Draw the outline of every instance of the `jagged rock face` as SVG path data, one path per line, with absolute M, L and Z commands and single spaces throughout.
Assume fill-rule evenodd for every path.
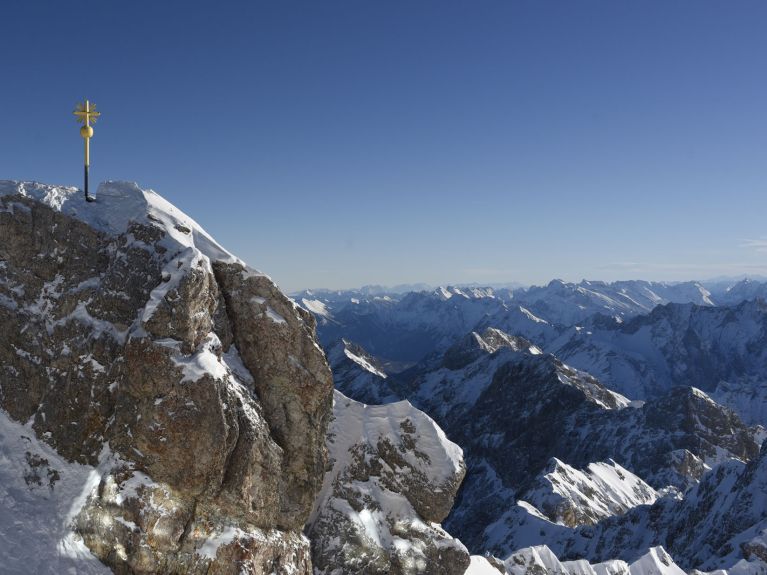
M 511 432 L 518 436 L 506 436 L 495 444 L 504 446 L 495 453 L 487 447 L 487 436 L 507 428 L 506 420 L 483 422 L 481 414 L 476 416 L 476 428 L 468 427 L 467 437 L 475 431 L 475 443 L 466 443 L 470 472 L 467 482 L 482 481 L 483 473 L 471 477 L 472 456 L 480 456 L 508 485 L 517 486 L 520 493 L 532 487 L 518 469 L 536 470 L 540 468 L 542 454 L 547 453 L 575 467 L 585 467 L 591 462 L 613 459 L 659 490 L 670 484 L 682 490 L 694 484 L 711 465 L 720 464 L 731 456 L 746 460 L 758 456 L 758 448 L 753 433 L 740 422 L 735 415 L 708 399 L 701 392 L 680 389 L 640 408 L 629 407 L 619 410 L 606 410 L 586 401 L 579 405 L 560 403 L 566 409 L 559 411 L 553 402 L 530 423 L 525 432 L 525 419 L 507 403 L 487 401 L 482 412 L 488 413 L 488 405 L 495 403 L 497 412 L 517 421 Z M 481 501 L 466 500 L 462 494 L 447 527 L 471 544 L 501 555 L 519 547 L 519 524 L 515 517 L 501 518 L 501 512 L 486 508 Z M 481 521 L 484 532 L 481 538 L 470 540 L 471 532 L 465 534 L 461 525 L 475 525 Z M 668 409 L 667 417 L 661 420 L 653 418 L 660 405 Z M 703 422 L 728 421 L 729 427 L 706 427 Z M 544 385 L 540 380 L 529 378 L 529 385 Z M 700 465 L 688 465 L 689 461 L 681 453 L 686 454 Z M 485 436 L 479 431 L 487 428 Z M 493 517 L 500 522 L 493 525 Z M 543 425 L 548 420 L 548 430 Z
M 460 370 L 487 354 L 491 354 L 501 349 L 506 348 L 516 351 L 532 349 L 537 349 L 531 343 L 520 337 L 511 336 L 496 328 L 487 328 L 480 333 L 473 331 L 465 336 L 446 351 L 442 358 L 442 365 L 451 371 Z
M 345 573 L 391 574 L 432 574 L 461 575 L 470 564 L 467 549 L 437 525 L 448 515 L 465 470 L 460 448 L 449 441 L 433 420 L 406 402 L 377 406 L 369 406 L 350 400 L 337 391 L 335 395 L 333 422 L 329 431 L 330 468 L 307 530 L 312 541 L 315 572 L 321 574 L 337 573 L 336 568 L 340 563 Z
M 308 541 L 300 534 L 322 482 L 326 458 L 325 437 L 331 406 L 332 376 L 314 339 L 314 320 L 279 292 L 268 278 L 250 269 L 221 248 L 195 223 L 154 194 L 124 183 L 101 186 L 97 204 L 85 205 L 76 190 L 0 182 L 0 396 L 0 406 L 18 421 L 31 421 L 35 432 L 69 460 L 96 466 L 101 479 L 76 520 L 78 530 L 93 553 L 119 573 L 310 573 Z
M 695 484 L 707 469 L 732 457 L 746 462 L 759 455 L 760 430 L 747 427 L 734 412 L 717 404 L 704 393 L 694 388 L 679 387 L 645 404 L 641 408 L 609 413 L 581 414 L 573 418 L 574 428 L 585 430 L 583 438 L 572 438 L 564 442 L 570 458 L 580 464 L 613 458 L 657 488 L 672 485 L 683 490 Z
M 218 261 L 214 266 L 215 277 L 222 287 L 233 338 L 244 364 L 253 376 L 254 386 L 270 425 L 271 432 L 285 453 L 284 459 L 286 483 L 281 494 L 281 514 L 286 515 L 286 521 L 280 520 L 280 526 L 294 528 L 303 525 L 322 480 L 326 460 L 325 437 L 313 433 L 326 429 L 330 408 L 332 381 L 324 355 L 314 339 L 315 324 L 312 316 L 287 299 L 266 276 L 244 274 L 241 266 Z M 307 436 L 304 426 L 313 431 Z

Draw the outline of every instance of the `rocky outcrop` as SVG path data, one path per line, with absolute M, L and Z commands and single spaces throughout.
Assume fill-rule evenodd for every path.
M 384 367 L 379 360 L 370 354 L 361 346 L 345 339 L 341 339 L 327 349 L 327 357 L 332 369 L 335 388 L 350 397 L 367 404 L 381 404 L 394 402 L 398 400 L 396 392 L 390 387 L 391 380 L 388 376 Z
M 448 514 L 465 472 L 461 449 L 447 439 L 441 429 L 427 416 L 406 402 L 377 406 L 370 406 L 351 400 L 336 390 L 333 421 L 329 433 L 330 467 L 306 532 L 312 540 L 315 572 L 321 574 L 338 573 L 333 569 L 342 564 L 344 573 L 461 575 L 469 565 L 469 556 L 465 547 L 442 529 L 439 524 Z
M 85 204 L 76 189 L 2 181 L 0 191 L 0 405 L 15 420 L 30 423 L 35 433 L 68 460 L 93 467 L 98 479 L 75 517 L 76 530 L 92 553 L 118 573 L 311 573 L 309 544 L 301 532 L 322 482 L 326 459 L 325 438 L 331 403 L 332 380 L 323 354 L 314 340 L 314 319 L 291 302 L 269 280 L 221 248 L 197 224 L 154 193 L 130 184 L 110 183 L 100 187 L 96 204 Z

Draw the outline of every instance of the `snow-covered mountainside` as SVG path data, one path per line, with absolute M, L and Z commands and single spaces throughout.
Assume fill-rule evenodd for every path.
M 519 541 L 532 539 L 544 543 L 561 558 L 584 557 L 597 561 L 614 558 L 637 562 L 649 547 L 662 545 L 681 568 L 704 570 L 725 569 L 732 573 L 767 573 L 767 449 L 758 458 L 747 464 L 734 460 L 724 463 L 705 475 L 702 480 L 681 498 L 666 496 L 651 506 L 636 507 L 624 515 L 612 517 L 594 525 L 572 529 L 551 523 L 533 509 L 519 507 L 507 518 L 518 533 Z
M 650 314 L 622 322 L 602 316 L 594 317 L 580 327 L 572 328 L 551 344 L 549 350 L 563 360 L 596 376 L 609 387 L 634 399 L 647 399 L 676 386 L 695 386 L 717 396 L 735 409 L 743 407 L 743 394 L 748 398 L 752 391 L 760 398 L 767 397 L 767 305 L 759 300 L 742 302 L 732 307 L 703 307 L 690 304 L 672 304 L 656 307 Z M 750 421 L 762 423 L 767 421 L 757 419 L 763 412 L 742 412 Z M 717 386 L 723 382 L 729 383 L 726 392 L 716 393 Z M 736 385 L 745 381 L 745 387 Z
M 767 282 L 750 279 L 745 279 L 728 286 L 720 292 L 713 295 L 719 305 L 736 305 L 742 301 L 758 299 L 767 299 Z
M 710 306 L 715 304 L 709 292 L 699 282 L 690 282 L 671 284 L 637 280 L 612 282 L 590 281 L 584 280 L 576 284 L 553 279 L 547 286 L 535 286 L 525 289 L 515 290 L 513 294 L 514 300 L 538 316 L 552 323 L 564 325 L 573 325 L 597 313 L 626 318 L 648 313 L 658 305 L 669 303 L 693 303 Z
M 684 571 L 676 565 L 670 555 L 661 547 L 654 547 L 650 549 L 641 557 L 630 564 L 620 560 L 611 560 L 596 564 L 592 564 L 585 560 L 569 561 L 560 561 L 552 551 L 545 545 L 523 548 L 513 554 L 503 562 L 503 566 L 509 575 L 661 575 L 686 575 Z
M 634 474 L 613 461 L 594 463 L 590 463 L 583 472 L 553 457 L 548 466 L 533 482 L 532 486 L 524 493 L 520 495 L 520 500 L 532 505 L 552 522 L 573 527 L 585 524 L 593 524 L 605 518 L 622 514 L 635 507 L 654 503 L 659 498 L 659 493 Z
M 456 288 L 441 288 L 430 292 L 411 292 L 397 299 L 388 296 L 363 299 L 352 298 L 343 304 L 325 303 L 329 315 L 320 326 L 319 335 L 322 344 L 328 346 L 342 338 L 355 342 L 382 360 L 404 363 L 413 363 L 435 350 L 444 350 L 458 338 L 470 330 L 485 317 L 503 313 L 507 309 L 506 305 L 489 290 L 460 290 Z M 517 331 L 525 332 L 521 325 Z M 318 299 L 311 305 L 316 308 Z
M 87 575 L 105 575 L 111 573 L 110 569 L 97 560 L 72 530 L 71 522 L 83 504 L 83 498 L 98 482 L 98 473 L 94 467 L 67 461 L 47 445 L 39 441 L 29 427 L 11 420 L 4 411 L 0 411 L 0 565 L 4 574 L 17 575 L 33 573 L 42 575 L 68 573 Z
M 672 556 L 661 546 L 652 547 L 629 564 L 622 560 L 609 560 L 602 562 L 592 563 L 584 559 L 565 561 L 558 558 L 554 552 L 545 545 L 537 545 L 519 549 L 503 561 L 494 558 L 472 557 L 472 563 L 465 575 L 644 575 L 684 575 L 688 574 L 674 560 Z M 757 560 L 753 561 L 741 560 L 737 564 L 726 570 L 720 569 L 708 572 L 692 570 L 692 575 L 765 575 L 767 571 L 767 564 Z
M 308 535 L 312 538 L 315 574 L 339 573 L 338 568 L 342 564 L 344 573 L 389 574 L 420 573 L 463 574 L 469 564 L 469 555 L 465 547 L 442 529 L 439 524 L 448 514 L 465 471 L 461 449 L 448 440 L 433 420 L 404 401 L 380 406 L 369 406 L 352 400 L 335 391 L 333 420 L 329 430 L 329 457 L 332 467 L 326 476 L 307 529 Z
M 539 503 L 552 502 L 546 511 L 556 522 L 558 496 L 562 515 L 573 524 L 593 522 L 654 500 L 654 491 L 672 485 L 681 491 L 694 484 L 706 470 L 733 457 L 748 461 L 759 453 L 759 431 L 747 428 L 734 414 L 710 400 L 703 392 L 683 387 L 644 404 L 631 404 L 626 398 L 608 390 L 590 375 L 573 369 L 523 339 L 490 328 L 482 333 L 471 332 L 444 353 L 430 356 L 413 369 L 387 379 L 389 387 L 399 398 L 407 399 L 434 418 L 465 451 L 468 474 L 446 526 L 475 552 L 490 551 L 503 557 L 519 547 L 533 545 L 535 541 L 519 542 L 514 528 L 503 517 L 526 492 Z M 569 466 L 558 478 L 564 495 L 541 491 L 541 482 L 554 456 Z M 609 475 L 619 477 L 624 467 L 637 477 L 625 476 L 623 485 L 589 475 L 589 469 L 606 472 L 614 465 Z

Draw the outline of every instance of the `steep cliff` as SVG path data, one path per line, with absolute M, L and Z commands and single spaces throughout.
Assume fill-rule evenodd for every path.
M 123 182 L 102 184 L 95 204 L 86 204 L 77 190 L 30 183 L 0 182 L 0 408 L 17 422 L 87 476 L 71 510 L 76 535 L 94 555 L 118 573 L 311 573 L 309 543 L 302 531 L 323 480 L 326 462 L 326 430 L 331 410 L 332 380 L 324 356 L 314 339 L 314 319 L 288 299 L 264 276 L 225 251 L 199 225 L 154 193 Z M 63 465 L 41 468 L 52 477 L 68 473 Z

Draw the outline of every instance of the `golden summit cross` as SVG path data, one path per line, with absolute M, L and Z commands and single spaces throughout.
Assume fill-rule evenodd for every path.
M 94 132 L 91 123 L 95 123 L 100 114 L 96 109 L 95 104 L 91 104 L 88 99 L 84 103 L 77 104 L 74 114 L 77 118 L 77 121 L 83 124 L 80 130 L 80 134 L 84 138 L 85 144 L 84 181 L 84 187 L 85 199 L 89 202 L 95 200 L 89 194 L 88 184 L 89 182 L 89 166 L 90 162 L 89 149 L 89 142 Z

